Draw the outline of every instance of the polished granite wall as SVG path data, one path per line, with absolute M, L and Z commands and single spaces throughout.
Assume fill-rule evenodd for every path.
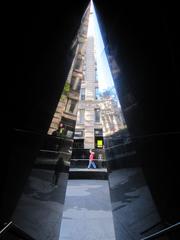
M 53 176 L 54 172 L 53 170 L 37 169 L 33 169 L 29 178 L 25 186 L 23 194 L 22 194 L 15 211 L 14 210 L 13 219 L 14 223 L 24 231 L 35 239 L 40 240 L 55 240 L 59 239 L 59 235 L 64 202 L 65 195 L 68 177 L 68 173 L 62 172 L 60 173 L 57 186 L 52 183 Z
M 122 169 L 113 170 L 109 175 L 109 182 L 111 199 L 114 224 L 116 239 L 131 240 L 138 240 L 146 234 L 150 232 L 151 228 L 160 227 L 161 223 L 159 222 L 161 221 L 148 187 L 144 178 L 143 173 L 141 168 L 126 168 Z
M 106 232 L 106 228 L 103 227 L 105 223 L 102 217 L 108 215 L 105 213 L 111 214 L 111 219 L 107 218 L 107 225 L 109 221 L 115 234 L 116 239 L 131 240 L 137 240 L 156 229 L 161 228 L 161 221 L 158 213 L 143 175 L 141 168 L 125 168 L 114 170 L 109 173 L 109 182 L 100 180 L 68 180 L 68 173 L 60 172 L 58 183 L 57 187 L 52 182 L 54 171 L 42 169 L 33 169 L 31 174 L 25 186 L 24 191 L 19 201 L 13 216 L 13 221 L 28 234 L 38 240 L 55 240 L 59 239 L 60 229 L 62 225 L 61 234 L 62 238 L 68 234 L 72 234 L 75 230 L 71 225 L 78 221 L 77 225 L 82 229 L 82 226 L 86 226 L 86 231 L 89 236 L 89 229 L 95 230 L 101 237 Z M 88 230 L 87 227 L 89 222 L 91 222 Z M 68 183 L 67 193 L 66 191 L 67 181 Z M 66 195 L 65 208 L 64 201 Z M 84 232 L 81 236 L 85 236 Z

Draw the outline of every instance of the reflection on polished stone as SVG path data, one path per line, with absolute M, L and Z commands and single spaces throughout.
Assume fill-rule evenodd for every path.
M 54 171 L 38 169 L 34 169 L 31 174 L 26 185 L 17 207 L 14 213 L 13 218 L 14 223 L 35 239 L 42 240 L 49 239 L 53 240 L 57 240 L 59 236 L 60 227 L 63 210 L 64 198 L 67 184 L 68 174 L 61 172 L 58 181 L 58 185 L 52 184 Z
M 112 205 L 115 231 L 116 235 L 116 239 L 131 240 L 139 240 L 144 236 L 143 233 L 154 226 L 157 226 L 160 222 L 160 218 L 152 198 L 148 187 L 145 181 L 141 168 L 128 168 L 124 169 L 114 170 L 109 176 L 110 189 Z

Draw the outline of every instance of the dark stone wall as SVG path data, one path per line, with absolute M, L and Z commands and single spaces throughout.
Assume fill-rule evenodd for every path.
M 179 184 L 178 169 L 178 159 L 179 153 L 178 149 L 179 135 L 170 134 L 151 137 L 146 140 L 143 136 L 164 132 L 179 132 L 179 118 L 178 114 L 179 92 L 179 75 L 178 64 L 179 54 L 178 29 L 179 15 L 177 6 L 164 3 L 160 7 L 156 5 L 127 5 L 119 5 L 119 1 L 102 1 L 96 0 L 95 4 L 102 29 L 107 52 L 113 52 L 121 71 L 120 77 L 115 82 L 130 133 L 133 137 L 142 136 L 137 142 L 137 155 L 142 158 L 145 176 L 162 217 L 170 222 L 174 222 L 178 219 L 179 201 L 177 193 Z M 18 128 L 32 131 L 36 133 L 46 134 L 62 90 L 71 62 L 70 46 L 79 26 L 81 18 L 88 2 L 84 1 L 75 1 L 70 3 L 66 2 L 59 6 L 45 4 L 40 6 L 34 5 L 10 5 L 4 9 L 4 31 L 3 35 L 5 54 L 4 58 L 6 78 L 4 78 L 2 91 L 6 93 L 5 99 L 2 104 L 5 111 L 2 115 L 4 122 L 3 127 L 5 131 L 1 136 L 3 140 L 2 148 L 5 152 L 4 165 L 1 169 L 1 200 L 0 207 L 5 210 L 1 216 L 2 220 L 9 219 L 22 191 L 24 181 L 28 176 L 36 154 L 41 144 L 41 137 L 14 136 L 13 129 Z M 124 109 L 127 103 L 127 94 L 131 95 L 133 100 L 129 104 L 129 110 Z M 13 192 L 10 187 L 13 182 Z M 16 181 L 18 176 L 20 180 Z
M 114 56 L 120 68 L 120 76 L 116 78 L 115 83 L 119 97 L 130 133 L 136 146 L 137 157 L 142 163 L 144 174 L 160 213 L 163 220 L 172 223 L 178 221 L 179 217 L 179 198 L 177 194 L 179 183 L 179 170 L 178 166 L 179 152 L 178 148 L 180 127 L 178 104 L 179 100 L 179 66 L 178 62 L 179 54 L 178 31 L 179 17 L 176 5 L 164 3 L 160 6 L 153 4 L 148 5 L 144 4 L 138 5 L 136 2 L 134 5 L 124 4 L 119 5 L 114 0 L 109 4 L 96 0 L 96 6 L 98 11 L 100 22 L 105 31 L 104 35 L 106 43 L 106 52 Z
M 0 176 L 1 190 L 0 206 L 1 218 L 3 222 L 8 221 L 12 215 L 13 211 L 22 192 L 25 183 L 30 173 L 34 161 L 37 155 L 44 137 L 48 130 L 66 79 L 72 60 L 73 54 L 71 51 L 71 45 L 80 25 L 81 19 L 88 4 L 87 0 L 80 3 L 66 2 L 61 5 L 47 3 L 33 5 L 27 3 L 4 6 L 3 34 L 3 40 L 5 40 L 2 45 L 5 51 L 4 64 L 5 62 L 5 76 L 2 90 L 6 93 L 2 103 L 4 111 L 2 115 L 3 122 L 2 127 L 6 131 L 1 134 L 2 142 L 1 147 L 5 156 L 2 160 L 3 165 Z M 25 130 L 25 132 L 21 133 L 15 129 Z

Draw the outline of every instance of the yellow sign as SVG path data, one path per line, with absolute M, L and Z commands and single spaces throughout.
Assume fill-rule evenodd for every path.
M 97 147 L 103 147 L 103 141 L 101 140 L 97 140 Z

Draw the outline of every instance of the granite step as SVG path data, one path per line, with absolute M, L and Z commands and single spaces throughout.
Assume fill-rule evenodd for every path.
M 87 169 L 89 168 L 70 168 L 69 171 L 69 179 L 98 179 L 107 180 L 108 178 L 108 173 L 107 168 L 100 168 L 92 169 L 94 168 Z

